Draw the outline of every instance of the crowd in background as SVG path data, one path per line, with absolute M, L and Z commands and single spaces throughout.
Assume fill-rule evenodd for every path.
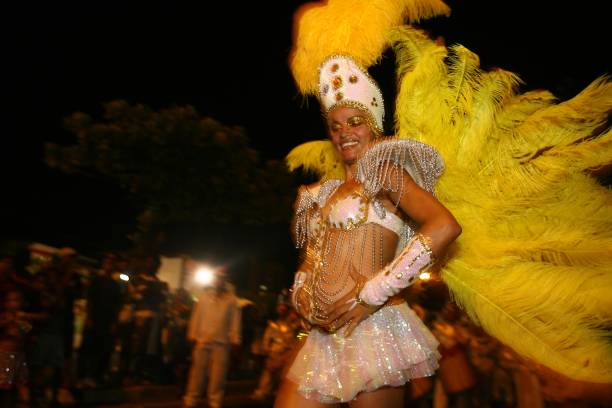
M 160 264 L 158 256 L 145 255 L 128 258 L 106 253 L 100 264 L 85 269 L 78 265 L 76 251 L 65 248 L 32 273 L 31 253 L 25 249 L 0 257 L 0 291 L 3 295 L 0 307 L 0 387 L 3 407 L 17 406 L 40 407 L 74 404 L 80 391 L 95 388 L 129 386 L 135 384 L 175 384 L 186 388 L 192 357 L 193 339 L 188 336 L 190 320 L 197 303 L 192 294 L 183 289 L 172 290 L 156 276 Z M 520 358 L 514 352 L 473 324 L 447 297 L 427 295 L 428 290 L 422 290 L 409 300 L 411 306 L 428 326 L 440 343 L 440 367 L 435 376 L 416 380 L 408 384 L 406 407 L 550 407 L 566 390 Z M 267 313 L 254 302 L 241 302 L 240 346 L 232 349 L 229 379 L 250 378 L 258 383 L 251 397 L 255 401 L 271 401 L 298 339 L 301 327 L 300 318 L 288 302 L 288 292 L 284 290 L 276 296 L 275 309 Z

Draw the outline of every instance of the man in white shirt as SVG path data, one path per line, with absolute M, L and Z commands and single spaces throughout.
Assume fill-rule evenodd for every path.
M 184 396 L 184 407 L 193 407 L 197 406 L 202 396 L 205 383 L 208 379 L 207 396 L 208 403 L 211 408 L 220 408 L 222 404 L 227 373 L 230 360 L 230 354 L 232 346 L 238 346 L 241 341 L 241 310 L 232 286 L 228 283 L 223 272 L 217 272 L 214 286 L 204 289 L 197 304 L 193 309 L 189 324 L 187 337 L 193 344 L 192 360 L 186 392 Z

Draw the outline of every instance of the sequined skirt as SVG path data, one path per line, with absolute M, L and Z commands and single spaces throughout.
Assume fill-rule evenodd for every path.
M 317 329 L 312 330 L 296 358 L 287 375 L 288 379 L 298 384 L 298 390 L 306 399 L 313 399 L 323 403 L 347 402 L 353 399 L 361 392 L 372 391 L 384 386 L 401 386 L 411 379 L 433 375 L 438 366 L 439 354 L 437 350 L 438 342 L 426 327 L 405 302 L 399 305 L 384 307 L 361 323 L 348 338 L 344 338 L 341 331 L 330 335 Z

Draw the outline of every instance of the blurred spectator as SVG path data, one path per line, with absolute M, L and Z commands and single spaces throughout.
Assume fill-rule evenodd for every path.
M 252 378 L 260 372 L 261 364 L 261 360 L 253 352 L 253 344 L 260 330 L 260 326 L 265 325 L 265 321 L 261 318 L 259 309 L 257 304 L 247 299 L 243 299 L 243 303 L 241 308 L 242 324 L 242 332 L 241 336 L 242 340 L 240 358 L 241 378 Z
M 76 299 L 83 297 L 83 287 L 80 276 L 77 272 L 75 263 L 77 252 L 71 248 L 61 248 L 57 254 L 55 270 L 60 280 L 60 284 L 63 292 L 59 294 L 64 314 L 63 330 L 64 352 L 67 358 L 71 358 L 73 354 L 74 324 L 75 315 L 74 312 L 74 306 Z
M 134 269 L 135 275 L 129 280 L 128 293 L 129 301 L 133 306 L 132 321 L 130 337 L 130 361 L 129 372 L 131 379 L 137 382 L 159 381 L 161 373 L 161 330 L 163 311 L 166 300 L 168 288 L 166 284 L 158 279 L 156 275 L 160 265 L 160 260 L 158 256 L 144 256 L 135 259 Z
M 459 311 L 454 304 L 449 302 L 442 309 L 437 318 L 433 323 L 432 332 L 440 343 L 439 349 L 441 356 L 439 363 L 438 377 L 447 396 L 449 407 L 466 408 L 473 406 L 473 391 L 476 384 L 476 376 L 473 368 L 468 359 L 466 348 L 461 341 L 464 336 L 458 322 L 460 315 Z
M 269 321 L 265 330 L 262 342 L 262 347 L 266 356 L 266 360 L 260 377 L 258 386 L 251 398 L 258 400 L 264 400 L 270 397 L 276 389 L 280 379 L 282 370 L 288 361 L 291 352 L 297 341 L 297 334 L 301 326 L 300 322 L 299 315 L 285 303 L 280 302 L 277 306 L 277 319 Z
M 91 279 L 87 292 L 87 311 L 80 356 L 81 378 L 80 385 L 84 387 L 93 387 L 108 381 L 109 362 L 115 342 L 118 315 L 121 305 L 121 292 L 119 283 L 111 277 L 115 269 L 116 255 L 109 253 L 104 256 L 100 269 Z
M 476 393 L 475 398 L 479 406 L 492 407 L 512 407 L 514 404 L 514 393 L 511 375 L 507 370 L 500 366 L 498 362 L 501 345 L 495 338 L 489 335 L 479 326 L 472 324 L 470 327 L 468 341 L 470 361 L 476 372 L 477 378 Z
M 60 374 L 61 378 L 61 384 L 58 391 L 60 401 L 70 402 L 74 399 L 69 390 L 75 385 L 76 367 L 76 362 L 74 346 L 74 342 L 76 329 L 75 324 L 75 309 L 78 300 L 84 298 L 84 286 L 82 283 L 82 277 L 77 268 L 77 252 L 72 248 L 66 247 L 58 250 L 53 262 L 52 270 L 55 274 L 57 280 L 54 284 L 58 286 L 57 299 L 57 307 L 62 315 L 61 332 L 64 361 Z
M 540 380 L 542 392 L 546 401 L 554 402 L 554 405 L 548 402 L 547 406 L 562 407 L 612 407 L 612 383 L 595 383 L 570 379 L 564 375 L 538 364 L 533 364 L 532 367 Z
M 50 399 L 52 404 L 58 405 L 58 393 L 61 385 L 65 361 L 65 341 L 64 343 L 66 313 L 65 309 L 64 288 L 65 277 L 59 263 L 55 263 L 33 275 L 31 279 L 39 290 L 39 298 L 31 313 L 38 319 L 33 326 L 33 334 L 31 347 L 29 351 L 28 360 L 30 372 L 30 407 L 47 406 L 47 399 Z M 47 398 L 48 390 L 51 398 Z
M 500 355 L 500 361 L 503 367 L 510 370 L 512 376 L 515 389 L 515 408 L 543 408 L 545 404 L 539 379 L 530 364 L 508 347 L 503 346 Z
M 232 346 L 236 351 L 241 343 L 241 310 L 233 288 L 227 281 L 224 271 L 218 271 L 212 287 L 205 288 L 202 292 L 190 318 L 187 337 L 194 344 L 192 355 L 191 366 L 184 401 L 184 407 L 194 407 L 198 405 L 203 394 L 204 385 L 208 379 L 207 399 L 209 407 L 218 408 L 222 406 L 225 384 Z
M 31 323 L 27 320 L 27 316 L 23 309 L 23 300 L 21 292 L 14 288 L 4 287 L 2 292 L 4 297 L 0 313 L 0 403 L 2 407 L 13 407 L 18 398 L 18 390 L 25 386 L 27 375 L 27 367 L 25 351 L 24 347 L 26 334 L 30 331 L 32 327 Z
M 172 382 L 177 382 L 182 385 L 185 381 L 188 368 L 188 361 L 190 349 L 187 339 L 187 328 L 194 302 L 190 292 L 180 287 L 176 292 L 170 295 L 168 299 L 168 307 L 166 308 L 165 325 L 163 333 L 164 355 L 164 365 L 169 368 Z
M 129 281 L 134 275 L 132 268 L 133 264 L 128 258 L 121 258 L 118 263 L 118 273 L 127 276 L 128 281 L 119 280 L 122 297 L 122 306 L 118 315 L 118 327 L 114 353 L 112 357 L 111 370 L 117 378 L 118 381 L 125 380 L 130 373 L 130 367 L 132 358 L 131 347 L 131 336 L 133 323 L 134 301 L 130 296 L 130 291 L 131 285 Z
M 28 270 L 31 259 L 30 251 L 26 245 L 21 246 L 11 253 L 4 257 L 0 269 L 4 268 L 6 274 L 3 280 L 7 284 L 11 286 L 16 286 L 22 294 L 24 303 L 26 309 L 33 307 L 38 303 L 40 287 L 37 286 L 37 283 Z

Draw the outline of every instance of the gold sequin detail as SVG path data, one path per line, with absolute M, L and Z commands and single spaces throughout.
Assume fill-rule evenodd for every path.
M 349 195 L 349 197 L 358 198 L 360 206 L 359 209 L 359 214 L 352 218 L 348 218 L 345 223 L 340 221 L 338 224 L 329 224 L 333 227 L 348 231 L 352 230 L 359 227 L 364 224 L 368 221 L 368 215 L 369 199 L 364 195 L 357 192 L 354 192 Z

